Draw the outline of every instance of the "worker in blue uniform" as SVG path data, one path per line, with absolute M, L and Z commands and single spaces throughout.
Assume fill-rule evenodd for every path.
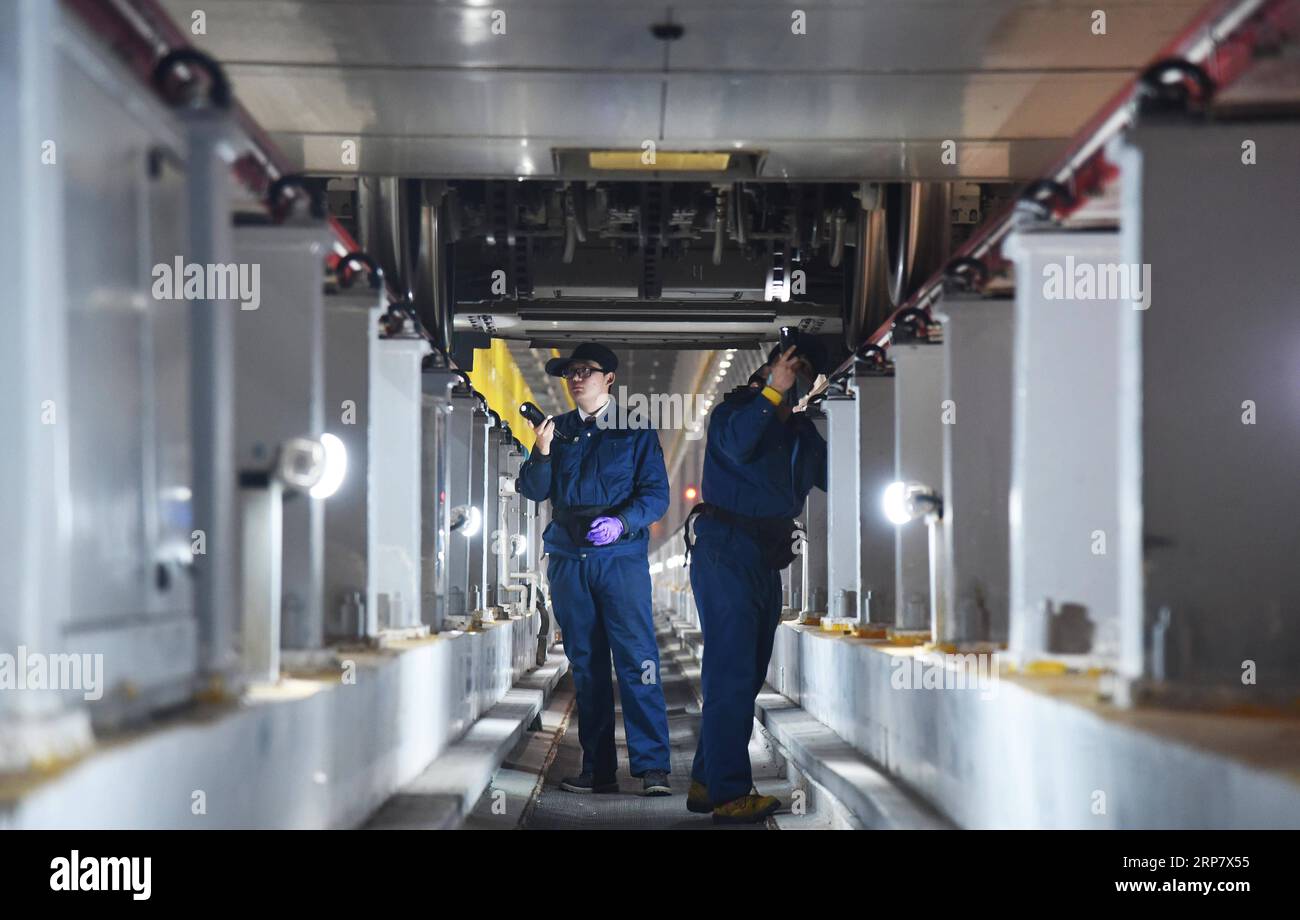
M 611 653 L 619 685 L 631 774 L 641 778 L 645 795 L 671 795 L 669 733 L 652 612 L 652 597 L 647 554 L 649 526 L 663 516 L 668 506 L 668 481 L 658 434 L 651 428 L 617 424 L 620 416 L 610 392 L 618 362 L 614 352 L 596 343 L 583 343 L 569 356 L 550 359 L 546 372 L 565 379 L 578 408 L 535 425 L 536 445 L 522 466 L 518 479 L 520 493 L 531 500 L 552 502 L 552 520 L 543 533 L 551 597 L 574 678 L 578 711 L 578 732 L 583 754 L 581 774 L 563 779 L 560 787 L 576 794 L 617 791 L 614 699 L 610 665 Z
M 748 745 L 752 730 L 755 700 L 764 682 L 782 607 L 781 571 L 796 558 L 799 535 L 795 523 L 813 486 L 826 490 L 826 442 L 796 400 L 811 388 L 815 374 L 825 367 L 825 351 L 814 339 L 796 334 L 792 345 L 772 350 L 766 363 L 747 384 L 730 392 L 713 412 L 708 427 L 702 482 L 702 503 L 691 510 L 687 523 L 691 581 L 704 639 L 702 721 L 687 802 L 691 812 L 710 813 L 719 824 L 761 822 L 781 807 L 778 799 L 754 792 Z

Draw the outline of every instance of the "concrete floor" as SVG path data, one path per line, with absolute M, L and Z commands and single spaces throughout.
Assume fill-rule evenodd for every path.
M 665 623 L 660 633 L 661 663 L 670 733 L 673 796 L 648 798 L 639 795 L 640 781 L 627 773 L 627 749 L 619 704 L 616 735 L 619 750 L 620 792 L 607 795 L 577 795 L 558 788 L 562 778 L 580 772 L 581 750 L 578 742 L 572 676 L 566 674 L 540 717 L 541 729 L 530 733 L 509 756 L 463 825 L 464 829 L 775 829 L 795 820 L 804 826 L 812 816 L 777 815 L 765 825 L 738 828 L 716 826 L 709 815 L 696 815 L 686 811 L 686 796 L 700 720 L 698 672 Z M 750 748 L 757 788 L 763 793 L 777 795 L 788 809 L 794 786 L 785 778 L 785 761 L 762 731 L 756 729 Z

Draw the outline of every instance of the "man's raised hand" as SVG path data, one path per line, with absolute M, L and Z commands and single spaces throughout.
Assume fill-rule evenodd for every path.
M 801 360 L 793 355 L 797 346 L 791 346 L 769 365 L 770 381 L 768 385 L 779 392 L 784 393 L 793 385 L 797 377 L 798 362 Z
M 549 455 L 554 432 L 554 418 L 548 417 L 540 423 L 532 427 L 536 435 L 536 447 L 539 453 L 544 456 Z

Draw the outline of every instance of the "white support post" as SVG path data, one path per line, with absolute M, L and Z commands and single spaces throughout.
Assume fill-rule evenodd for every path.
M 1009 526 L 1008 517 L 1011 454 L 1012 334 L 1014 303 L 1010 298 L 946 292 L 934 309 L 943 319 L 945 356 L 940 410 L 943 445 L 943 476 L 942 567 L 943 601 L 933 605 L 938 614 L 934 633 L 935 642 L 964 647 L 1004 644 L 1008 637 Z
M 238 263 L 257 266 L 261 292 L 257 310 L 235 310 L 234 321 L 237 360 L 240 370 L 236 382 L 236 453 L 240 469 L 256 468 L 280 444 L 297 436 L 318 440 L 325 431 L 323 263 L 330 236 L 321 224 L 241 227 L 235 231 L 235 252 Z M 283 604 L 285 648 L 318 649 L 324 642 L 324 590 L 323 586 L 325 501 L 303 495 L 287 503 L 283 512 Z M 330 412 L 341 421 L 343 408 L 332 405 Z
M 1123 551 L 1141 554 L 1141 566 L 1128 574 L 1121 600 L 1120 665 L 1129 696 L 1196 705 L 1220 701 L 1291 706 L 1300 694 L 1300 579 L 1297 575 L 1295 524 L 1300 512 L 1296 474 L 1300 452 L 1300 392 L 1296 388 L 1300 277 L 1295 220 L 1300 201 L 1300 119 L 1210 121 L 1167 115 L 1145 119 L 1118 146 L 1122 180 L 1121 263 L 1125 266 L 1140 352 L 1140 460 L 1129 458 L 1140 479 L 1140 508 L 1124 520 L 1133 543 Z
M 371 580 L 379 629 L 415 630 L 421 626 L 421 448 L 422 402 L 421 363 L 431 349 L 421 337 L 396 337 L 374 339 L 370 396 L 371 426 L 369 525 Z
M 0 250 L 10 254 L 5 331 L 0 339 L 0 427 L 0 503 L 4 508 L 5 526 L 0 527 L 0 580 L 6 600 L 0 608 L 0 653 L 17 657 L 21 646 L 45 654 L 62 651 L 62 631 L 70 619 L 69 578 L 70 513 L 66 294 L 63 260 L 63 168 L 41 159 L 59 151 L 56 29 L 60 6 L 51 0 L 18 0 L 0 5 L 0 81 L 7 89 L 0 97 L 0 162 L 6 177 L 0 185 Z M 24 770 L 35 762 L 51 763 L 76 756 L 92 744 L 90 722 L 83 708 L 67 706 L 55 690 L 0 690 L 0 772 Z
M 242 578 L 242 621 L 241 638 L 243 673 L 252 681 L 277 682 L 280 674 L 281 625 L 284 547 L 283 534 L 283 485 L 272 476 L 265 482 L 241 487 L 241 545 L 243 549 Z
M 828 563 L 827 528 L 828 494 L 815 487 L 806 498 L 804 517 L 808 539 L 801 544 L 802 606 L 800 618 L 801 622 L 815 622 L 827 614 L 829 603 L 827 587 Z M 824 438 L 827 433 L 827 418 L 819 415 L 812 420 Z
M 858 510 L 860 561 L 859 617 L 861 626 L 881 629 L 893 626 L 895 621 L 896 535 L 894 526 L 883 514 L 882 499 L 886 488 L 895 478 L 895 380 L 891 368 L 878 371 L 862 371 L 854 379 L 858 416 L 859 505 Z
M 944 355 L 942 345 L 921 342 L 892 345 L 890 354 L 896 368 L 895 389 L 895 479 L 904 482 L 919 482 L 937 491 L 942 488 L 942 371 Z M 896 535 L 896 605 L 895 630 L 905 633 L 930 634 L 932 614 L 930 539 L 924 522 L 915 521 L 898 527 Z
M 834 619 L 857 619 L 861 586 L 860 553 L 859 490 L 860 486 L 858 411 L 856 397 L 851 391 L 827 399 L 821 404 L 826 416 L 828 459 L 827 480 L 828 484 L 825 541 L 826 545 L 828 613 Z
M 1022 665 L 1045 660 L 1077 667 L 1112 667 L 1117 660 L 1123 573 L 1140 563 L 1126 542 L 1125 510 L 1137 486 L 1126 454 L 1139 438 L 1135 422 L 1139 397 L 1124 367 L 1137 359 L 1131 331 L 1135 318 L 1131 305 L 1113 297 L 1079 300 L 1051 283 L 1082 267 L 1110 266 L 1120 263 L 1118 235 L 1112 231 L 1077 232 L 1048 227 L 1017 230 L 1004 245 L 1004 252 L 1014 261 L 1017 281 L 1013 340 L 1012 431 L 1010 528 L 1010 658 Z
M 325 366 L 326 430 L 342 440 L 348 456 L 348 472 L 336 493 L 325 504 L 325 579 L 323 597 L 326 637 L 353 640 L 377 635 L 376 603 L 373 589 L 369 511 L 372 478 L 372 364 L 382 303 L 377 291 L 331 295 L 325 300 Z

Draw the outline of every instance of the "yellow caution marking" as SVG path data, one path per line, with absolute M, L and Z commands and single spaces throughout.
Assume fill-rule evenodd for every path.
M 913 633 L 899 632 L 892 629 L 887 631 L 887 639 L 891 645 L 910 647 L 927 645 L 930 641 L 929 636 L 923 633 Z
M 225 702 L 230 698 L 223 680 L 220 676 L 213 676 L 202 686 L 195 691 L 196 702 L 214 704 Z
M 1023 670 L 1024 674 L 1032 676 L 1052 676 L 1065 674 L 1070 670 L 1064 662 L 1045 660 L 1035 660 L 1025 663 Z

